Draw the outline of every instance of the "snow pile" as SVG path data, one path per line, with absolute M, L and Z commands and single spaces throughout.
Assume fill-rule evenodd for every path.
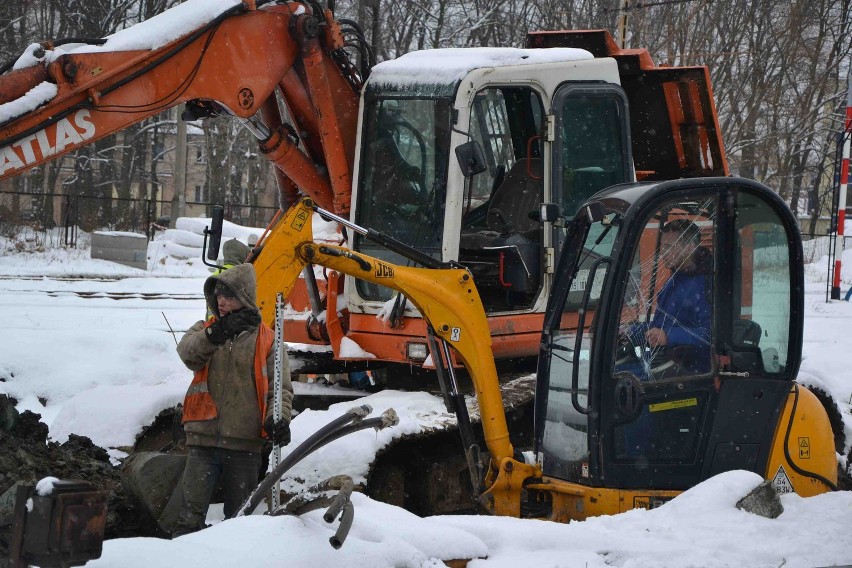
M 351 358 L 354 359 L 374 359 L 375 355 L 366 351 L 355 341 L 347 337 L 341 338 L 339 357 L 343 359 Z
M 473 69 L 512 65 L 527 65 L 593 59 L 592 53 L 582 49 L 567 48 L 529 49 L 485 47 L 481 48 L 450 48 L 409 52 L 396 59 L 383 62 L 375 66 L 371 72 L 370 83 L 403 86 L 415 84 L 442 84 L 458 82 Z
M 153 278 L 149 277 L 102 281 L 30 279 L 0 279 L 0 308 L 5 313 L 4 322 L 7 340 L 0 343 L 0 391 L 18 399 L 18 411 L 31 410 L 41 415 L 54 440 L 64 441 L 70 433 L 88 436 L 97 444 L 106 448 L 132 445 L 137 434 L 162 410 L 180 401 L 191 376 L 175 353 L 175 340 L 170 331 L 182 332 L 204 315 L 204 303 L 201 292 L 203 278 Z M 2 257 L 0 264 L 7 270 L 8 258 Z
M 54 484 L 60 480 L 54 477 L 49 476 L 44 478 L 43 478 L 36 484 L 35 491 L 41 496 L 45 496 L 49 495 L 53 492 L 54 488 Z
M 30 277 L 112 279 L 143 275 L 145 271 L 104 260 L 90 258 L 90 249 L 91 235 L 84 232 L 78 232 L 75 249 L 63 247 L 64 239 L 63 230 L 58 228 L 45 232 L 24 231 L 14 239 L 0 236 L 0 276 L 17 277 Z
M 231 238 L 235 238 L 247 245 L 251 236 L 255 241 L 260 238 L 264 231 L 264 228 L 245 227 L 228 221 L 223 221 L 222 230 L 222 243 Z M 176 220 L 175 224 L 176 230 L 185 231 L 201 237 L 202 241 L 205 229 L 209 229 L 212 224 L 212 219 L 207 217 L 181 217 Z M 197 246 L 201 249 L 201 242 Z
M 444 566 L 443 560 L 483 557 L 489 553 L 486 545 L 477 537 L 448 525 L 439 518 L 422 519 L 399 508 L 377 502 L 357 493 L 351 497 L 355 508 L 355 521 L 342 549 L 334 551 L 327 541 L 336 531 L 336 524 L 328 525 L 322 519 L 322 511 L 317 511 L 298 517 L 287 516 L 275 517 L 249 516 L 218 524 L 202 532 L 189 535 L 171 541 L 145 538 L 105 541 L 102 558 L 86 564 L 91 567 L 149 568 L 154 565 L 173 565 L 214 567 L 249 566 L 254 568 L 339 566 L 349 568 L 405 567 L 418 568 L 436 568 Z
M 489 551 L 488 562 L 473 562 L 470 566 L 508 566 L 512 565 L 604 568 L 612 565 L 632 568 L 764 566 L 806 567 L 848 564 L 850 540 L 841 538 L 852 513 L 852 493 L 827 494 L 803 500 L 795 494 L 781 496 L 785 511 L 778 519 L 767 519 L 736 509 L 735 503 L 763 480 L 757 474 L 733 470 L 710 479 L 654 510 L 637 509 L 615 516 L 604 516 L 566 525 L 513 519 L 470 517 L 445 517 L 446 524 L 471 532 L 485 542 Z
M 438 567 L 444 560 L 473 558 L 469 568 L 492 566 L 555 566 L 569 568 L 605 568 L 613 566 L 636 568 L 763 566 L 808 567 L 848 564 L 850 539 L 844 538 L 852 512 L 852 493 L 844 492 L 803 499 L 794 494 L 781 497 L 786 511 L 777 519 L 766 519 L 735 509 L 735 503 L 762 481 L 756 474 L 736 470 L 714 477 L 655 510 L 635 510 L 616 516 L 595 518 L 565 525 L 541 521 L 479 516 L 447 516 L 422 518 L 354 493 L 355 521 L 343 548 L 335 552 L 327 543 L 337 526 L 324 523 L 321 510 L 298 517 L 243 517 L 218 524 L 209 529 L 170 541 L 140 538 L 105 541 L 102 559 L 88 563 L 91 567 L 121 566 L 127 568 L 179 564 L 209 568 L 238 565 L 263 566 Z
M 147 20 L 108 36 L 104 45 L 100 46 L 78 43 L 68 44 L 46 52 L 45 56 L 39 58 L 34 55 L 35 49 L 41 47 L 37 44 L 31 44 L 14 64 L 13 69 L 19 69 L 35 65 L 42 62 L 49 64 L 61 56 L 70 53 L 108 52 L 138 50 L 154 50 L 208 23 L 227 10 L 240 4 L 240 0 L 187 0 L 182 3 Z
M 363 430 L 330 443 L 300 462 L 289 471 L 282 482 L 282 489 L 292 493 L 301 492 L 335 475 L 342 474 L 349 475 L 356 484 L 366 482 L 369 467 L 376 453 L 395 439 L 456 423 L 455 415 L 448 414 L 442 400 L 425 392 L 403 392 L 386 390 L 354 401 L 334 404 L 324 411 L 306 410 L 299 414 L 291 423 L 292 443 L 282 452 L 285 456 L 315 432 L 353 407 L 366 404 L 373 408 L 372 416 L 379 416 L 389 408 L 394 408 L 399 418 L 399 424 L 381 431 Z
M 182 3 L 145 21 L 107 36 L 107 42 L 102 46 L 88 45 L 74 49 L 71 53 L 102 52 L 140 50 L 152 50 L 163 46 L 210 22 L 224 12 L 240 4 L 240 0 L 187 0 Z

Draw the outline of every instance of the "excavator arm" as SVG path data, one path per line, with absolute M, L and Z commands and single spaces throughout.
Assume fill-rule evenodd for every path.
M 125 46 L 136 46 L 145 35 L 181 16 L 171 10 L 108 38 L 102 45 L 79 48 L 63 53 L 49 42 L 30 48 L 37 64 L 0 75 L 0 180 L 18 174 L 184 102 L 197 115 L 229 114 L 244 122 L 258 140 L 261 151 L 276 167 L 284 203 L 292 202 L 297 189 L 339 214 L 348 214 L 357 121 L 358 92 L 361 79 L 346 58 L 340 27 L 329 11 L 312 14 L 310 7 L 296 2 L 259 8 L 252 1 L 237 5 L 198 27 L 163 45 L 150 49 L 127 50 Z M 284 125 L 276 99 L 277 89 L 296 125 Z M 293 134 L 301 131 L 302 146 Z
M 522 463 L 514 459 L 492 350 L 490 333 L 481 299 L 469 271 L 461 268 L 416 268 L 397 265 L 338 246 L 313 243 L 312 220 L 314 205 L 310 199 L 304 199 L 293 206 L 280 218 L 259 247 L 253 259 L 258 284 L 257 301 L 266 322 L 272 320 L 277 293 L 286 295 L 291 291 L 303 269 L 310 264 L 322 266 L 353 277 L 399 291 L 411 301 L 435 331 L 436 335 L 453 348 L 471 376 L 479 408 L 485 440 L 491 459 L 491 467 L 485 479 L 486 486 L 482 501 L 486 508 L 497 514 L 518 516 L 520 512 L 520 489 L 526 479 L 540 475 L 534 466 Z

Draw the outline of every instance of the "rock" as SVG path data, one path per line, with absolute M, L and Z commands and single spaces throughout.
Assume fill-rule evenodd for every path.
M 17 422 L 12 431 L 16 436 L 36 442 L 46 443 L 48 434 L 48 426 L 40 421 L 41 415 L 32 412 L 27 410 L 20 414 Z
M 13 398 L 6 395 L 0 395 L 0 430 L 7 432 L 13 430 L 20 416 L 15 407 L 17 401 Z
M 783 513 L 783 506 L 780 501 L 780 499 L 774 488 L 771 480 L 766 480 L 737 502 L 736 507 L 741 510 L 772 519 L 776 518 Z
M 0 498 L 0 526 L 8 526 L 12 524 L 14 520 L 15 505 L 18 485 L 25 485 L 20 482 L 15 482 Z

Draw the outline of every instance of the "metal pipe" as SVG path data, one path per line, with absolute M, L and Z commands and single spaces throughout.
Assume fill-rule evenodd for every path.
M 326 523 L 332 523 L 340 513 L 346 503 L 350 501 L 351 495 L 354 488 L 354 484 L 351 478 L 347 476 L 343 481 L 342 486 L 325 513 L 324 512 L 323 518 Z
M 353 223 L 346 219 L 316 205 L 313 209 L 322 216 L 321 217 L 331 220 L 351 229 L 357 233 L 363 235 L 368 235 L 368 230 L 360 226 Z
M 341 427 L 370 414 L 373 410 L 367 404 L 351 409 L 342 415 L 333 420 L 312 435 L 301 444 L 264 478 L 249 497 L 244 505 L 235 513 L 237 517 L 251 514 L 260 503 L 263 497 L 282 475 L 294 465 L 303 459 L 313 451 L 325 444 L 318 444 Z
M 354 518 L 354 507 L 351 501 L 347 501 L 343 508 L 343 512 L 340 524 L 335 534 L 328 540 L 334 549 L 340 549 L 342 546 L 351 528 Z
M 236 115 L 233 115 L 244 127 L 250 131 L 255 138 L 262 142 L 268 140 L 272 134 L 272 132 L 261 120 L 254 116 L 247 118 L 243 118 Z

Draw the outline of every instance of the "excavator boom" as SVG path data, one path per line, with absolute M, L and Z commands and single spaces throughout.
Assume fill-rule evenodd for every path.
M 492 459 L 499 461 L 513 456 L 491 345 L 490 332 L 480 297 L 469 270 L 461 268 L 430 269 L 401 266 L 338 246 L 314 243 L 311 222 L 314 206 L 310 199 L 304 199 L 290 208 L 270 231 L 253 260 L 258 282 L 257 300 L 267 322 L 274 310 L 276 295 L 282 292 L 285 296 L 291 291 L 303 269 L 310 264 L 319 265 L 356 278 L 399 291 L 411 301 L 440 338 L 453 347 L 470 374 L 473 381 L 487 446 Z
M 346 66 L 337 67 L 329 53 L 341 50 L 344 44 L 333 30 L 339 30 L 330 13 L 311 15 L 302 4 L 292 3 L 253 10 L 239 4 L 193 30 L 155 49 L 120 49 L 158 23 L 156 18 L 112 36 L 103 46 L 88 46 L 65 52 L 35 49 L 42 59 L 35 64 L 0 76 L 0 122 L 0 167 L 0 180 L 15 175 L 123 129 L 181 103 L 188 103 L 195 115 L 208 116 L 223 113 L 242 119 L 258 138 L 261 150 L 273 163 L 285 179 L 324 206 L 342 214 L 348 213 L 357 111 L 357 89 L 361 80 Z M 283 124 L 273 95 L 279 87 L 293 119 L 311 142 L 304 151 Z M 319 17 L 328 32 L 320 36 Z

